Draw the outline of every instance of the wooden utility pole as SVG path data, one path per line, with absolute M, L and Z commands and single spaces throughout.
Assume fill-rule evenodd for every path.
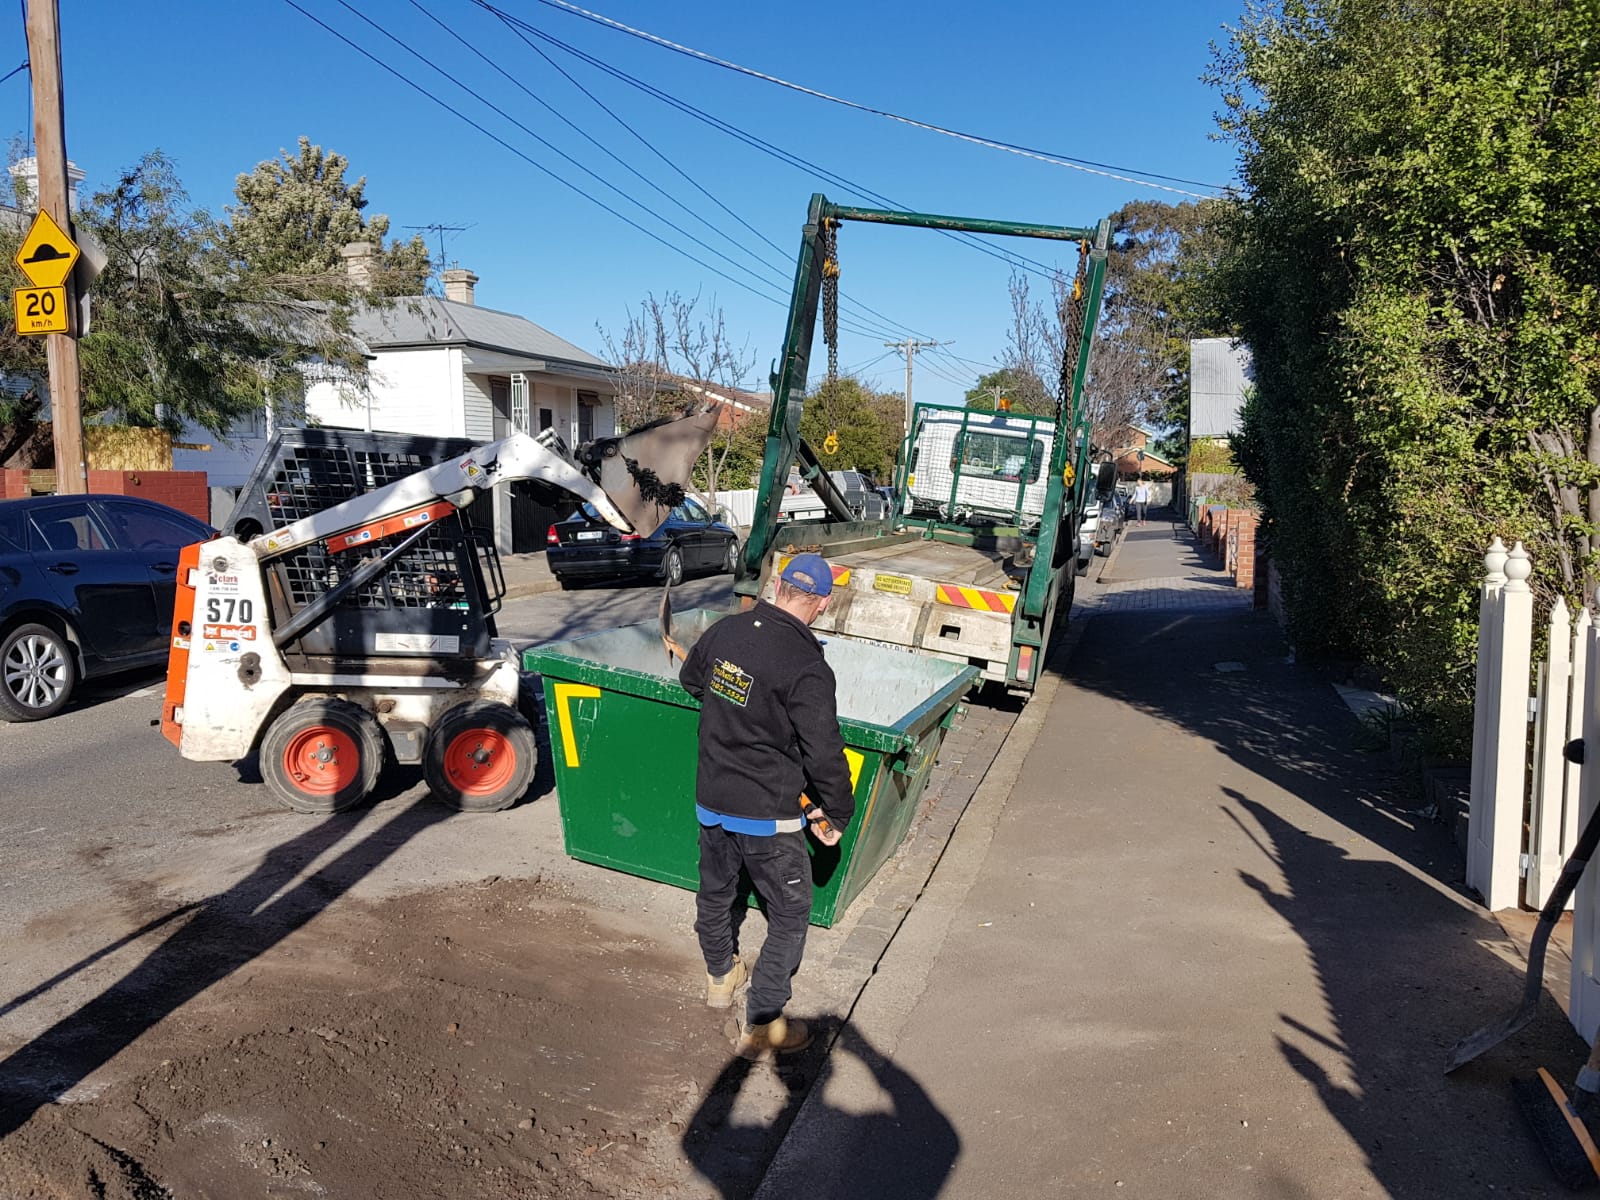
M 943 344 L 937 341 L 918 341 L 912 337 L 903 342 L 890 342 L 882 343 L 888 348 L 902 352 L 905 356 L 906 362 L 905 390 L 903 423 L 904 427 L 903 436 L 909 436 L 913 410 L 912 394 L 913 366 L 916 353 L 922 349 L 933 348 Z
M 33 94 L 37 200 L 40 210 L 49 213 L 64 230 L 71 231 L 57 0 L 26 0 L 26 34 Z M 78 348 L 75 331 L 46 336 L 57 493 L 82 494 L 88 490 L 82 423 Z M 77 301 L 71 276 L 66 281 L 66 312 L 74 313 Z

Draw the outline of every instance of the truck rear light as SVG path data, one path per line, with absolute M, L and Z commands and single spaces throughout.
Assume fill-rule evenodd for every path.
M 546 539 L 548 545 L 559 545 L 559 538 L 555 524 L 548 526 Z

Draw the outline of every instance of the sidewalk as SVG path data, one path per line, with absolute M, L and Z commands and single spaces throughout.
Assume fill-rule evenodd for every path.
M 1521 957 L 1497 924 L 1463 890 L 1461 860 L 1447 833 L 1378 760 L 1353 749 L 1354 719 L 1325 681 L 1288 663 L 1279 630 L 1196 552 L 1187 532 L 1163 517 L 1131 531 L 1100 584 L 1080 581 L 1085 630 L 1053 687 L 1023 714 L 1040 728 L 1012 787 L 979 790 L 935 873 L 853 1011 L 758 1196 L 975 1198 L 1104 1194 L 1174 1197 L 1562 1195 L 1512 1103 L 1507 1079 L 1542 1064 L 1569 1082 L 1586 1052 L 1551 998 L 1529 1030 L 1450 1080 L 1441 1072 L 1456 1038 L 1509 1009 L 1519 997 Z

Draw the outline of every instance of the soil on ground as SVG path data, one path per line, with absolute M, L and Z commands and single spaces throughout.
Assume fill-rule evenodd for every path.
M 261 949 L 250 946 L 249 914 L 192 910 L 138 967 L 25 1043 L 0 1047 L 0 1195 L 12 1200 L 133 1200 L 302 1196 L 410 1198 L 644 1197 L 705 1195 L 683 1156 L 684 1129 L 731 1058 L 724 1016 L 705 1009 L 694 945 L 658 945 L 647 925 L 629 928 L 627 914 L 596 914 L 537 881 L 493 881 L 365 904 L 347 898 Z

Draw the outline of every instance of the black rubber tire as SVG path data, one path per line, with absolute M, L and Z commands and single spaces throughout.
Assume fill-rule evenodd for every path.
M 723 573 L 733 574 L 737 572 L 738 566 L 739 544 L 737 538 L 729 540 L 725 553 L 721 571 Z
M 658 577 L 676 587 L 684 579 L 684 570 L 682 554 L 677 546 L 670 546 L 664 554 Z
M 479 700 L 471 701 L 446 711 L 430 732 L 423 759 L 423 775 L 435 800 L 462 812 L 496 812 L 511 806 L 528 791 L 537 769 L 537 741 L 532 725 L 520 711 L 505 704 Z M 451 772 L 462 768 L 459 760 L 452 761 L 451 745 L 457 738 L 480 731 L 496 743 L 483 767 L 505 778 L 487 790 L 466 790 Z M 510 763 L 493 758 L 508 753 L 514 756 Z
M 568 577 L 556 574 L 555 578 L 561 590 L 566 591 L 573 590 L 577 585 L 576 581 Z
M 69 701 L 78 681 L 78 670 L 75 649 L 61 633 L 45 625 L 30 622 L 17 626 L 0 641 L 0 720 L 15 722 L 42 720 L 60 712 Z
M 258 756 L 262 778 L 275 798 L 285 806 L 307 815 L 326 815 L 350 809 L 368 798 L 376 785 L 386 758 L 384 736 L 376 720 L 366 709 L 344 700 L 322 697 L 309 697 L 299 700 L 272 722 L 263 738 Z M 353 743 L 357 758 L 350 782 L 332 791 L 319 791 L 298 785 L 288 759 L 298 739 L 320 728 L 333 730 Z

